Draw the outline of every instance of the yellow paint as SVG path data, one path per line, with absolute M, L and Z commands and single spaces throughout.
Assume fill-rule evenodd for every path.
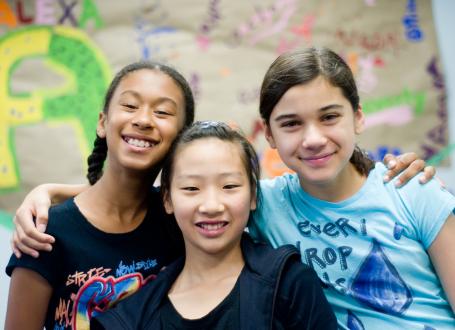
M 41 121 L 43 116 L 42 111 L 43 97 L 39 91 L 34 92 L 26 97 L 11 95 L 9 86 L 10 74 L 9 69 L 20 60 L 25 57 L 46 54 L 49 47 L 50 39 L 51 35 L 49 30 L 43 29 L 44 30 L 27 31 L 5 41 L 0 46 L 0 53 L 2 60 L 0 66 L 0 156 L 0 189 L 17 186 L 19 181 L 14 165 L 14 161 L 12 155 L 9 150 L 10 144 L 8 131 L 9 127 Z

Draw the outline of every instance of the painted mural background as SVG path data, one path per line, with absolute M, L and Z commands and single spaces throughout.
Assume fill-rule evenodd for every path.
M 378 160 L 387 152 L 415 151 L 434 165 L 449 166 L 448 155 L 455 149 L 448 141 L 448 118 L 444 72 L 440 61 L 430 1 L 402 0 L 391 1 L 273 0 L 226 1 L 218 0 L 131 0 L 127 1 L 89 0 L 62 0 L 10 1 L 0 0 L 0 230 L 9 234 L 12 215 L 27 191 L 39 183 L 52 182 L 80 183 L 85 181 L 85 160 L 91 149 L 97 119 L 106 87 L 115 72 L 131 61 L 153 59 L 173 65 L 184 74 L 191 84 L 197 103 L 197 119 L 218 119 L 239 126 L 257 147 L 266 176 L 274 176 L 286 170 L 274 152 L 267 148 L 258 116 L 258 96 L 261 80 L 270 63 L 283 51 L 313 45 L 330 47 L 342 55 L 352 68 L 359 86 L 368 129 L 360 138 L 359 144 Z

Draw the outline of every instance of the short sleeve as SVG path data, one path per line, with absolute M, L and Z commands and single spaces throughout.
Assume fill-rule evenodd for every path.
M 414 178 L 406 185 L 401 188 L 396 190 L 400 197 L 406 210 L 410 217 L 417 234 L 417 238 L 421 241 L 426 250 L 427 250 L 438 234 L 447 219 L 455 210 L 455 197 L 443 187 L 437 180 L 433 179 L 429 182 L 423 185 L 419 183 L 417 178 Z
M 20 267 L 29 269 L 39 274 L 48 281 L 51 286 L 55 286 L 58 281 L 58 277 L 61 272 L 59 271 L 61 263 L 58 256 L 59 254 L 58 244 L 55 243 L 51 252 L 41 251 L 38 258 L 34 258 L 28 255 L 23 254 L 21 258 L 17 258 L 13 253 L 6 267 L 6 273 L 8 276 L 12 276 L 13 271 L 16 267 Z

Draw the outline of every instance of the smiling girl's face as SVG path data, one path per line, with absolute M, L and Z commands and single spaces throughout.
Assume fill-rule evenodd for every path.
M 184 237 L 187 254 L 193 251 L 197 251 L 209 254 L 220 254 L 239 246 L 242 233 L 248 221 L 250 210 L 254 209 L 256 205 L 245 164 L 243 160 L 241 147 L 235 143 L 211 137 L 196 140 L 178 147 L 176 152 L 168 197 L 165 201 L 165 206 L 168 213 L 174 213 Z
M 117 170 L 126 168 L 132 170 L 146 171 L 161 161 L 168 151 L 171 144 L 183 126 L 185 114 L 184 97 L 180 88 L 169 76 L 157 70 L 141 69 L 126 75 L 118 85 L 111 99 L 107 113 L 101 113 L 98 125 L 98 136 L 106 138 L 108 147 L 108 159 L 110 167 Z
M 309 194 L 321 188 L 342 187 L 355 171 L 353 165 L 349 162 L 355 147 L 355 136 L 362 131 L 364 118 L 360 108 L 355 113 L 350 103 L 343 95 L 341 89 L 331 85 L 324 77 L 320 76 L 307 83 L 296 85 L 287 90 L 273 109 L 266 131 L 266 137 L 272 147 L 276 148 L 281 158 L 285 164 L 299 175 L 301 185 Z

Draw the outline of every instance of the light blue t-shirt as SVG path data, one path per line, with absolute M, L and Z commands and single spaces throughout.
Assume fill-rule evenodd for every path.
M 370 330 L 407 329 L 455 329 L 455 317 L 450 307 L 426 250 L 430 247 L 446 220 L 455 209 L 455 197 L 445 190 L 434 180 L 421 186 L 416 177 L 402 188 L 396 189 L 393 183 L 383 184 L 386 167 L 378 162 L 363 186 L 355 195 L 341 202 L 333 203 L 314 198 L 301 189 L 297 175 L 289 175 L 261 181 L 262 197 L 260 208 L 254 214 L 248 228 L 253 237 L 269 242 L 275 247 L 285 244 L 294 244 L 300 249 L 303 262 L 313 268 L 327 286 L 325 293 L 335 312 L 341 329 L 366 329 Z

